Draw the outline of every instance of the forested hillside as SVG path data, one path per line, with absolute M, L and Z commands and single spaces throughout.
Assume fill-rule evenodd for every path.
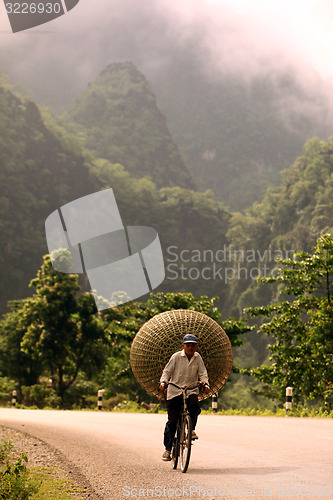
M 311 252 L 319 236 L 325 233 L 333 233 L 333 140 L 325 142 L 313 137 L 307 141 L 304 147 L 302 156 L 298 157 L 292 166 L 283 173 L 283 181 L 280 187 L 269 188 L 262 202 L 256 203 L 243 214 L 234 213 L 228 235 L 232 248 L 237 249 L 241 248 L 248 251 L 256 248 L 256 260 L 246 259 L 241 264 L 249 270 L 259 266 L 263 277 L 267 277 L 277 265 L 275 257 L 292 257 L 293 252 L 302 251 Z M 272 300 L 271 291 L 261 285 L 250 284 L 245 280 L 235 280 L 231 283 L 229 299 L 241 310 L 248 305 L 255 305 L 263 301 L 267 303 Z M 267 264 L 266 276 L 262 267 Z
M 253 77 L 221 70 L 200 71 L 200 55 L 188 51 L 174 55 L 173 65 L 155 75 L 152 79 L 161 108 L 167 117 L 169 128 L 176 143 L 184 155 L 188 166 L 201 188 L 209 188 L 233 210 L 244 209 L 263 198 L 267 187 L 279 185 L 281 181 L 280 172 L 290 166 L 301 152 L 304 142 L 314 135 L 326 140 L 333 133 L 330 105 L 318 79 L 316 93 L 303 86 L 295 73 L 288 68 L 277 71 L 268 76 L 263 73 Z
M 165 258 L 166 278 L 160 289 L 164 291 L 190 291 L 195 294 L 218 295 L 221 299 L 219 304 L 224 316 L 241 314 L 243 307 L 272 299 L 272 292 L 256 285 L 256 278 L 264 272 L 269 273 L 276 267 L 276 257 L 289 257 L 295 250 L 310 250 L 319 235 L 332 229 L 332 144 L 313 139 L 306 143 L 304 153 L 284 174 L 284 179 L 281 187 L 269 188 L 262 202 L 256 203 L 243 214 L 229 212 L 221 202 L 217 202 L 212 192 L 199 193 L 179 186 L 158 188 L 149 177 L 138 178 L 121 165 L 116 164 L 83 150 L 81 135 L 77 138 L 58 125 L 48 112 L 42 110 L 30 99 L 17 96 L 6 83 L 1 84 L 0 126 L 1 130 L 1 238 L 3 251 L 1 257 L 1 306 L 3 311 L 8 299 L 18 298 L 28 295 L 27 284 L 40 265 L 42 255 L 46 253 L 44 221 L 51 212 L 63 204 L 85 194 L 107 187 L 113 187 L 124 225 L 152 225 L 159 233 Z M 119 80 L 119 72 L 127 79 L 131 71 L 140 79 L 132 66 L 126 64 L 115 68 Z M 120 148 L 134 164 L 136 160 L 135 151 L 126 148 L 126 139 Z M 104 128 L 95 126 L 94 132 L 105 144 Z M 174 158 L 174 149 L 169 162 L 166 149 L 163 154 L 166 163 L 171 165 Z M 130 129 L 131 115 L 128 107 L 128 119 L 121 118 Z M 153 178 L 154 167 L 151 163 L 148 175 Z M 113 72 L 109 67 L 104 77 L 108 79 Z M 68 128 L 77 132 L 77 125 L 67 124 Z M 150 131 L 145 129 L 146 140 Z M 109 95 L 108 100 L 111 107 L 112 100 Z M 139 116 L 134 112 L 135 121 Z M 93 121 L 98 117 L 97 111 Z
M 194 185 L 193 179 L 172 139 L 166 124 L 165 117 L 158 108 L 155 96 L 147 80 L 135 67 L 132 63 L 115 63 L 109 65 L 87 89 L 76 99 L 75 103 L 64 115 L 64 122 L 72 121 L 79 125 L 86 138 L 86 147 L 94 152 L 97 157 L 105 158 L 114 163 L 120 163 L 134 177 L 150 176 L 158 187 L 179 186 L 191 189 Z
M 304 59 L 284 42 L 285 30 L 283 24 L 275 23 L 281 34 L 276 41 L 282 50 L 271 53 L 269 41 L 274 35 L 262 20 L 267 3 L 253 25 L 256 8 L 245 2 L 250 11 L 249 19 L 237 13 L 237 7 L 208 2 L 200 14 L 194 1 L 183 14 L 177 13 L 180 3 L 159 0 L 147 0 L 144 6 L 129 0 L 109 0 L 104 7 L 93 8 L 93 3 L 87 2 L 85 14 L 74 27 L 67 25 L 70 41 L 66 43 L 60 31 L 56 43 L 46 36 L 42 45 L 33 36 L 12 44 L 9 38 L 0 55 L 0 61 L 15 81 L 26 85 L 33 93 L 36 102 L 50 107 L 59 112 L 69 108 L 74 120 L 89 129 L 89 148 L 98 151 L 97 156 L 106 157 L 113 163 L 119 162 L 136 175 L 151 175 L 158 186 L 166 186 L 170 179 L 173 184 L 188 187 L 188 179 L 184 179 L 184 168 L 165 128 L 165 120 L 156 111 L 156 100 L 167 122 L 168 129 L 196 183 L 203 190 L 209 188 L 232 210 L 243 210 L 256 201 L 262 201 L 267 187 L 281 184 L 280 171 L 289 167 L 302 152 L 302 146 L 308 138 L 316 136 L 325 141 L 333 134 L 332 83 L 311 64 L 312 48 L 303 47 Z M 260 27 L 263 53 L 248 33 Z M 99 10 L 98 30 L 90 30 L 91 17 L 96 21 Z M 158 166 L 169 169 L 169 179 L 164 178 Z M 305 18 L 294 17 L 295 26 L 302 23 Z M 139 71 L 127 65 L 122 61 L 131 61 Z M 163 165 L 165 156 L 171 157 L 169 165 Z M 131 150 L 140 161 L 135 163 Z M 275 21 L 269 15 L 268 26 Z M 16 51 L 18 45 L 21 51 L 18 58 Z M 77 50 L 68 50 L 68 43 Z M 292 39 L 298 38 L 294 29 Z M 320 61 L 325 56 L 318 53 Z
M 57 126 L 52 118 L 42 112 L 32 100 L 15 95 L 8 85 L 2 83 L 0 87 L 0 246 L 0 269 L 1 283 L 0 296 L 1 310 L 3 311 L 7 300 L 26 296 L 31 275 L 39 268 L 42 256 L 47 250 L 44 225 L 46 217 L 60 205 L 95 190 L 98 185 L 91 177 L 86 161 L 76 141 Z
M 199 55 L 188 50 L 183 53 L 173 53 L 174 64 L 152 74 L 151 80 L 158 97 L 157 101 L 150 84 L 132 63 L 112 63 L 82 92 L 62 116 L 65 128 L 72 121 L 85 139 L 86 146 L 98 156 L 123 165 L 134 177 L 151 176 L 158 187 L 175 185 L 202 190 L 211 189 L 217 197 L 233 210 L 245 209 L 256 201 L 261 201 L 268 187 L 281 184 L 281 171 L 288 168 L 302 152 L 303 143 L 315 134 L 324 139 L 329 137 L 332 131 L 330 109 L 319 85 L 317 94 L 310 93 L 302 87 L 295 74 L 284 71 L 268 76 L 262 75 L 248 79 L 239 75 L 217 72 L 215 78 L 199 69 Z M 182 159 L 175 142 L 183 154 Z
M 67 130 L 46 110 L 40 108 L 29 98 L 20 96 L 2 79 L 0 87 L 0 156 L 1 172 L 0 195 L 1 217 L 1 312 L 5 311 L 7 300 L 30 296 L 32 292 L 27 285 L 40 266 L 46 250 L 44 222 L 49 214 L 63 204 L 84 195 L 105 188 L 113 188 L 124 225 L 150 225 L 158 231 L 165 259 L 166 278 L 156 292 L 193 292 L 200 304 L 215 296 L 221 297 L 217 304 L 224 320 L 231 316 L 240 317 L 245 307 L 274 303 L 278 299 L 276 287 L 269 287 L 256 283 L 259 276 L 268 277 L 278 268 L 277 257 L 291 257 L 295 251 L 303 250 L 310 251 L 321 233 L 333 232 L 333 141 L 325 142 L 315 138 L 306 141 L 302 155 L 284 172 L 282 184 L 278 187 L 269 187 L 262 201 L 254 204 L 241 213 L 230 212 L 222 202 L 218 201 L 212 191 L 198 192 L 178 185 L 158 187 L 154 181 L 154 165 L 139 178 L 122 165 L 96 155 L 96 150 L 87 150 L 87 130 L 75 123 L 66 123 Z M 236 362 L 259 364 L 266 360 L 267 354 L 262 338 L 248 333 L 249 343 L 236 352 Z M 32 301 L 27 300 L 13 305 L 14 315 L 5 317 L 3 325 L 13 333 L 15 343 L 17 328 L 24 334 L 24 322 L 17 327 L 16 308 L 18 317 Z M 108 372 L 103 374 L 108 380 L 114 394 L 119 390 L 112 385 L 127 358 L 120 363 L 115 349 L 109 361 Z M 135 163 L 135 151 L 128 149 L 125 140 L 119 147 Z M 166 165 L 172 165 L 176 149 L 172 149 L 169 162 L 166 148 L 163 153 Z M 93 319 L 93 308 L 86 296 L 82 296 L 82 308 L 87 306 Z M 96 126 L 93 132 L 108 144 L 102 128 Z M 244 395 L 245 385 L 236 378 L 237 394 Z M 121 333 L 126 339 L 126 351 L 131 334 L 124 328 Z M 226 321 L 225 328 L 232 332 L 233 322 Z M 123 123 L 130 128 L 131 112 Z M 141 297 L 144 310 L 148 296 Z M 236 324 L 236 334 L 242 333 Z M 130 305 L 131 315 L 136 306 Z M 210 298 L 200 299 L 204 293 Z M 127 379 L 123 390 L 128 390 Z M 67 115 L 61 117 L 63 125 Z M 134 122 L 139 116 L 134 112 Z M 88 320 L 87 328 L 93 327 Z
M 126 172 L 99 160 L 98 176 L 102 176 L 102 183 L 115 188 L 123 183 L 119 177 L 126 178 L 126 189 L 117 195 L 122 202 L 124 214 L 131 213 L 129 220 L 151 221 L 159 229 L 165 252 L 167 272 L 163 289 L 216 294 L 223 298 L 220 304 L 226 314 L 240 314 L 247 301 L 254 305 L 257 300 L 272 300 L 272 290 L 256 286 L 256 278 L 270 273 L 277 267 L 276 257 L 287 257 L 302 249 L 310 251 L 318 236 L 330 228 L 331 213 L 325 200 L 329 199 L 330 180 L 328 174 L 331 168 L 329 153 L 330 146 L 315 139 L 307 142 L 303 153 L 290 168 L 288 160 L 296 155 L 297 148 L 303 149 L 302 137 L 306 137 L 317 124 L 308 120 L 306 108 L 282 110 L 283 91 L 288 91 L 291 104 L 298 88 L 293 75 L 285 78 L 276 76 L 277 80 L 258 78 L 250 83 L 240 79 L 216 78 L 214 85 L 195 73 L 194 59 L 189 58 L 184 64 L 184 74 L 188 84 L 177 89 L 178 59 L 173 73 L 168 75 L 169 83 L 173 80 L 173 105 L 168 106 L 168 114 L 173 113 L 175 135 L 186 134 L 188 166 L 196 173 L 195 180 L 201 188 L 205 185 L 200 178 L 201 172 L 211 184 L 217 198 L 234 199 L 233 205 L 246 207 L 251 199 L 260 198 L 258 193 L 268 187 L 264 201 L 255 203 L 242 214 L 234 212 L 230 226 L 224 225 L 221 232 L 217 214 L 226 214 L 220 207 L 211 220 L 206 215 L 204 205 L 212 206 L 216 203 L 212 194 L 197 194 L 179 189 L 163 190 L 158 194 L 145 183 L 146 195 L 129 195 L 135 185 Z M 98 153 L 104 152 L 107 144 L 117 144 L 126 157 L 134 153 L 127 141 L 131 136 L 107 140 L 108 134 L 116 134 L 117 129 L 112 110 L 118 115 L 122 126 L 132 107 L 137 121 L 135 101 L 141 103 L 139 90 L 144 86 L 146 98 L 155 99 L 148 91 L 148 82 L 130 63 L 110 65 L 78 99 L 76 104 L 61 117 L 68 128 L 68 118 L 74 118 L 80 122 L 88 144 L 92 144 L 91 136 L 103 144 Z M 122 103 L 127 115 L 119 113 L 119 95 L 130 93 L 129 103 Z M 286 167 L 281 187 L 272 187 L 278 180 L 282 166 Z M 167 218 L 161 223 L 161 207 L 167 207 Z M 323 111 L 322 134 L 327 128 L 327 117 Z M 201 150 L 200 172 L 194 156 Z M 318 96 L 314 107 L 324 106 Z M 193 145 L 198 152 L 193 156 L 189 153 Z M 146 154 L 144 140 L 139 154 Z M 226 123 L 230 129 L 230 134 L 224 134 Z M 239 161 L 239 153 L 244 150 L 243 160 Z M 299 99 L 306 101 L 311 97 L 303 95 Z M 235 163 L 229 159 L 236 151 Z M 154 178 L 154 166 L 148 174 Z M 150 129 L 143 129 L 146 139 Z M 161 205 L 156 204 L 157 199 L 162 201 Z M 129 118 L 125 129 L 131 123 Z
M 84 151 L 79 140 L 58 125 L 49 113 L 41 109 L 30 99 L 16 95 L 6 83 L 0 86 L 0 141 L 1 182 L 0 187 L 1 217 L 1 246 L 4 250 L 1 255 L 1 310 L 4 311 L 7 301 L 24 297 L 31 293 L 27 285 L 41 264 L 43 254 L 47 252 L 44 223 L 50 213 L 65 203 L 92 192 L 108 187 L 113 187 L 124 225 L 146 225 L 154 227 L 158 231 L 166 258 L 170 245 L 179 252 L 184 249 L 218 248 L 229 227 L 230 214 L 222 203 L 217 203 L 212 193 L 199 193 L 177 186 L 158 189 L 154 183 L 147 178 L 138 179 L 128 173 L 123 166 L 111 164 L 107 159 L 96 159 L 92 153 Z M 212 285 L 195 277 L 185 280 L 167 272 L 166 280 L 161 288 L 170 291 L 182 290 L 221 296 L 226 288 L 224 283 L 216 282 Z M 190 265 L 179 260 L 177 266 Z M 170 164 L 173 157 L 172 150 Z

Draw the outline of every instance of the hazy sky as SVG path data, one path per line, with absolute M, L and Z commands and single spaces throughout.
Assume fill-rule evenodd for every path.
M 303 60 L 313 65 L 320 74 L 325 77 L 333 74 L 333 2 L 328 0 L 212 0 L 207 0 L 208 3 L 230 6 L 241 15 L 246 15 L 249 21 L 249 28 L 255 37 L 255 30 L 260 37 L 260 43 L 264 43 L 262 36 L 266 37 L 270 43 L 287 51 L 292 51 L 292 56 L 297 55 Z
M 203 19 L 207 16 L 212 22 L 211 37 L 217 37 L 216 28 L 228 26 L 234 26 L 237 35 L 234 40 L 235 45 L 241 52 L 249 44 L 256 54 L 265 56 L 282 52 L 291 58 L 299 58 L 299 60 L 312 65 L 324 78 L 333 74 L 333 2 L 329 0 L 205 0 L 205 4 L 216 8 L 210 12 L 194 0 L 181 0 L 168 3 L 168 9 L 180 12 L 185 21 L 197 22 L 199 15 Z
M 75 93 L 96 77 L 108 63 L 135 57 L 134 61 L 142 71 L 158 67 L 170 58 L 168 46 L 178 44 L 180 48 L 184 44 L 196 46 L 203 53 L 202 62 L 203 69 L 207 70 L 211 64 L 215 72 L 219 69 L 245 72 L 250 75 L 288 65 L 296 69 L 301 79 L 317 85 L 313 69 L 325 79 L 333 75 L 333 0 L 83 0 L 69 13 L 49 23 L 34 29 L 15 34 L 11 33 L 3 2 L 0 1 L 0 65 L 14 80 L 19 81 L 29 87 L 47 103 L 48 98 L 64 80 L 68 93 Z M 48 89 L 45 82 L 49 77 Z

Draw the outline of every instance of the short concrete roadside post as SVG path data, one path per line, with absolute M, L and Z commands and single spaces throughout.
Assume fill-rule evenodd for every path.
M 103 394 L 105 391 L 105 389 L 100 389 L 102 390 L 98 390 L 98 410 L 100 411 L 102 410 L 103 402 Z
M 288 414 L 288 410 L 289 412 L 292 408 L 292 398 L 293 390 L 291 387 L 287 387 L 286 390 L 286 401 L 285 405 L 286 413 L 286 417 Z
M 12 408 L 15 408 L 16 407 L 17 397 L 17 392 L 18 391 L 14 390 L 12 392 Z
M 212 397 L 212 412 L 215 413 L 216 413 L 218 409 L 218 405 L 217 394 L 214 394 Z

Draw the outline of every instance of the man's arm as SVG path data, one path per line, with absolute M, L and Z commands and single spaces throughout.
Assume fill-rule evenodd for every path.
M 160 380 L 160 390 L 163 391 L 164 391 L 165 387 L 165 383 L 166 385 L 169 381 L 174 370 L 174 355 L 173 355 L 168 362 L 165 367 L 162 373 Z
M 203 383 L 205 385 L 204 390 L 204 392 L 208 394 L 210 392 L 210 388 L 208 378 L 208 374 L 206 368 L 202 359 L 200 355 L 199 362 L 199 366 L 198 375 L 199 381 Z

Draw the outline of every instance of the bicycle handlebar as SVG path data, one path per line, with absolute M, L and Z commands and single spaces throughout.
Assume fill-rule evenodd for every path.
M 205 385 L 205 383 L 199 381 L 194 384 L 196 385 L 191 384 L 188 386 L 183 387 L 179 386 L 178 385 L 171 382 L 166 383 L 165 381 L 164 384 L 167 388 L 168 385 L 172 385 L 177 388 L 183 390 L 181 391 L 186 391 L 188 389 L 193 389 L 199 387 L 201 385 Z

